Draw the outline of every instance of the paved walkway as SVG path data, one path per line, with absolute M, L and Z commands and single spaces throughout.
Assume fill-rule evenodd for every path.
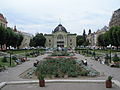
M 28 61 L 16 66 L 16 67 L 9 68 L 3 72 L 0 72 L 0 82 L 4 82 L 4 81 L 15 81 L 15 80 L 23 80 L 22 78 L 19 78 L 19 75 L 28 69 L 30 68 L 33 67 L 33 63 L 37 61 L 35 61 L 36 59 L 41 60 L 48 55 L 47 54 L 41 56 L 39 56 L 35 58 L 30 58 L 30 61 Z M 25 79 L 24 80 L 25 80 Z
M 19 78 L 19 75 L 28 69 L 32 67 L 33 67 L 33 63 L 34 63 L 36 59 L 41 60 L 43 60 L 41 59 L 45 57 L 49 54 L 44 54 L 46 55 L 39 56 L 35 58 L 31 58 L 30 61 L 26 62 L 22 64 L 12 68 L 8 68 L 8 70 L 3 71 L 5 72 L 0 72 L 0 82 L 9 81 L 24 80 L 26 79 Z M 84 57 L 83 55 L 77 54 L 76 53 L 76 57 L 80 59 L 81 60 L 87 59 L 88 65 L 89 65 L 93 68 L 100 72 L 102 74 L 98 77 L 94 78 L 87 78 L 90 79 L 106 79 L 108 75 L 111 75 L 115 78 L 112 78 L 120 81 L 120 68 L 112 68 L 103 64 L 101 64 L 97 61 L 93 60 L 89 57 Z
M 113 79 L 119 80 L 120 82 L 120 68 L 113 68 L 103 64 L 101 64 L 97 61 L 91 59 L 91 57 L 86 57 L 82 55 L 78 54 L 76 54 L 76 57 L 82 60 L 87 59 L 88 65 L 90 66 L 99 72 L 100 72 L 101 76 L 96 78 L 99 79 L 106 79 L 108 75 L 109 76 L 110 75 L 114 77 Z M 92 79 L 94 79 L 93 77 Z
M 2 88 L 1 90 L 110 90 L 107 88 L 105 88 L 105 84 L 103 83 L 46 83 L 46 87 L 39 87 L 39 85 L 37 84 L 28 84 L 14 85 L 8 85 Z M 112 90 L 120 90 L 120 88 L 115 85 L 114 84 L 112 88 L 109 89 Z

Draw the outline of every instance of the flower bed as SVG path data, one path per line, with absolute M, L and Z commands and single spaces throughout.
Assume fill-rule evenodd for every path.
M 53 77 L 51 76 L 56 77 L 72 77 L 83 76 L 87 76 L 89 72 L 85 69 L 81 67 L 81 65 L 77 63 L 75 59 L 71 58 L 73 59 L 69 58 L 45 58 L 47 59 L 41 62 L 40 63 L 38 67 L 37 68 L 37 72 L 38 72 L 45 75 L 47 77 Z

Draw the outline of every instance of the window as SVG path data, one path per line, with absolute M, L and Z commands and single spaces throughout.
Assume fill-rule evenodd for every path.
M 63 39 L 63 35 L 59 34 L 61 35 L 58 35 L 57 39 Z
M 50 38 L 49 41 L 50 42 L 51 42 Z
M 72 42 L 72 39 L 70 39 L 70 42 Z

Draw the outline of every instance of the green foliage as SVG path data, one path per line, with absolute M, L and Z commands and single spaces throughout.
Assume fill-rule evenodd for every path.
M 69 56 L 70 54 L 66 51 L 55 51 L 50 55 L 53 56 Z
M 115 62 L 116 62 L 120 61 L 120 58 L 116 55 L 118 54 L 115 54 L 112 60 Z
M 77 63 L 74 59 L 66 58 L 50 58 L 42 61 L 41 61 L 39 66 L 38 66 L 36 71 L 40 73 L 41 74 L 48 76 L 52 76 L 53 75 L 55 77 L 64 77 L 66 75 L 69 77 L 76 77 L 80 75 L 81 75 L 81 71 L 83 76 L 83 72 L 86 73 L 87 71 L 82 69 L 82 67 L 78 64 Z
M 5 62 L 3 61 L 2 63 L 3 58 L 0 58 L 0 65 L 4 66 L 8 66 L 9 68 L 10 64 L 10 58 L 7 58 L 7 56 Z M 15 62 L 12 58 L 11 63 L 13 64 L 11 65 L 12 67 L 16 66 Z M 7 63 L 6 61 L 7 59 Z
M 110 59 L 110 57 L 107 53 L 105 57 L 106 60 Z
M 107 80 L 110 81 L 111 81 L 113 77 L 112 76 L 108 76 Z
M 45 77 L 43 74 L 39 74 L 38 72 L 37 77 L 39 80 L 44 80 L 44 76 Z
M 44 47 L 45 45 L 45 43 L 46 39 L 42 33 L 37 33 L 36 36 L 32 37 L 34 38 L 30 40 L 30 46 L 34 46 L 35 47 L 40 46 Z
M 17 60 L 17 57 L 16 56 L 12 56 L 13 61 L 14 60 Z
M 79 46 L 83 45 L 84 41 L 84 40 L 83 36 L 78 35 L 76 38 L 77 46 Z
M 94 52 L 91 54 L 94 56 L 97 54 Z
M 3 63 L 8 62 L 7 59 L 7 57 L 3 57 L 2 62 L 5 62 Z
M 7 47 L 12 46 L 16 48 L 16 47 L 20 46 L 23 39 L 23 36 L 21 34 L 13 32 L 13 29 L 12 29 L 8 27 L 9 28 L 5 28 L 1 26 L 0 27 L 0 44 L 2 45 L 6 44 Z
M 86 46 L 87 46 L 91 43 L 88 42 L 90 41 L 86 39 L 86 33 L 84 29 L 83 34 L 84 35 L 78 35 L 76 38 L 77 47 L 78 46 L 83 46 L 81 45 Z M 90 33 L 90 32 L 89 31 L 89 33 Z
M 112 27 L 109 29 L 110 30 L 105 33 L 98 36 L 98 45 L 101 46 L 105 46 L 105 47 L 111 44 L 112 46 L 116 46 L 118 48 L 119 45 L 120 47 L 120 26 L 114 26 L 116 27 Z

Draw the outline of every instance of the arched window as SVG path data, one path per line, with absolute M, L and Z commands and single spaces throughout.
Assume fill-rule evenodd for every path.
M 63 34 L 62 36 L 61 34 L 57 36 L 57 39 L 63 39 Z

